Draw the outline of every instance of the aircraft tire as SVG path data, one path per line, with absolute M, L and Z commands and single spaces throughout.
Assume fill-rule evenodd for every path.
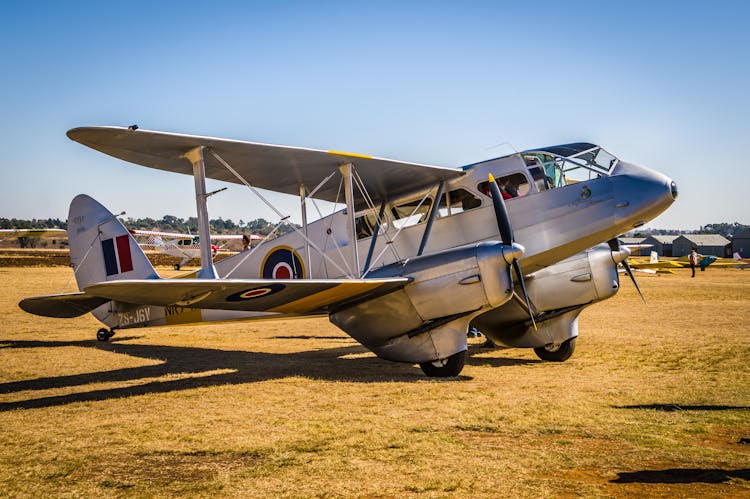
M 550 350 L 545 347 L 534 348 L 534 351 L 539 358 L 545 361 L 562 362 L 570 358 L 574 352 L 575 348 L 576 339 L 575 337 L 563 342 L 556 350 Z
M 466 350 L 465 350 L 452 355 L 441 361 L 437 361 L 421 363 L 420 366 L 424 373 L 429 377 L 454 377 L 459 375 L 464 367 L 466 355 Z
M 174 270 L 176 271 L 180 270 L 181 267 L 179 263 L 173 266 Z
M 97 340 L 101 342 L 107 342 L 112 335 L 109 330 L 105 329 L 106 328 L 102 328 L 97 331 L 96 336 Z

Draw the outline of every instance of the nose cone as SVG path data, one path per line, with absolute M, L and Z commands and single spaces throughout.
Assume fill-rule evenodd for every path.
M 627 223 L 631 227 L 638 227 L 662 213 L 676 200 L 678 193 L 676 183 L 666 175 L 647 168 L 620 161 L 612 172 L 616 211 L 615 215 L 618 225 Z

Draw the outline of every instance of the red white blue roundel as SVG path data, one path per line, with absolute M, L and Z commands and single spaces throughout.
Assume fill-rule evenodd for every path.
M 300 256 L 290 248 L 285 246 L 281 246 L 274 249 L 268 254 L 264 260 L 262 267 L 262 278 L 267 279 L 299 279 L 304 278 L 304 270 Z
M 227 301 L 233 302 L 249 300 L 269 295 L 275 293 L 284 289 L 286 287 L 282 284 L 271 284 L 269 285 L 250 289 L 234 293 L 226 298 Z

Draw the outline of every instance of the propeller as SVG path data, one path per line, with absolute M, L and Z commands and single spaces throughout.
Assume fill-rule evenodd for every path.
M 512 287 L 512 274 L 510 268 L 512 266 L 516 274 L 518 282 L 520 283 L 527 310 L 533 326 L 536 331 L 537 328 L 519 261 L 525 249 L 522 245 L 515 243 L 512 226 L 507 212 L 503 198 L 492 174 L 489 174 L 489 184 L 498 227 L 502 242 L 504 246 L 503 255 L 508 265 L 508 275 Z
M 642 300 L 645 305 L 646 301 L 635 278 L 634 274 L 627 260 L 628 255 L 629 257 L 629 251 L 625 248 L 621 248 L 619 240 L 616 236 L 615 238 L 609 240 L 608 244 L 612 252 L 622 252 L 624 251 L 628 253 L 620 262 L 623 266 L 626 272 L 629 276 L 632 281 Z

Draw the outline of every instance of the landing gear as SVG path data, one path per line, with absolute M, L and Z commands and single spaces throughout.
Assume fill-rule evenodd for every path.
M 562 362 L 571 357 L 575 349 L 576 338 L 574 337 L 564 342 L 558 346 L 551 345 L 549 346 L 534 348 L 534 351 L 539 358 L 546 361 Z
M 111 337 L 115 335 L 114 331 L 104 328 L 102 328 L 97 331 L 96 336 L 97 340 L 101 342 L 107 342 Z
M 424 373 L 429 377 L 454 377 L 459 375 L 465 365 L 466 350 L 465 350 L 452 355 L 446 359 L 429 362 L 421 363 L 420 366 Z
M 178 263 L 173 266 L 173 267 L 175 271 L 176 271 L 180 270 L 181 266 L 179 263 Z

